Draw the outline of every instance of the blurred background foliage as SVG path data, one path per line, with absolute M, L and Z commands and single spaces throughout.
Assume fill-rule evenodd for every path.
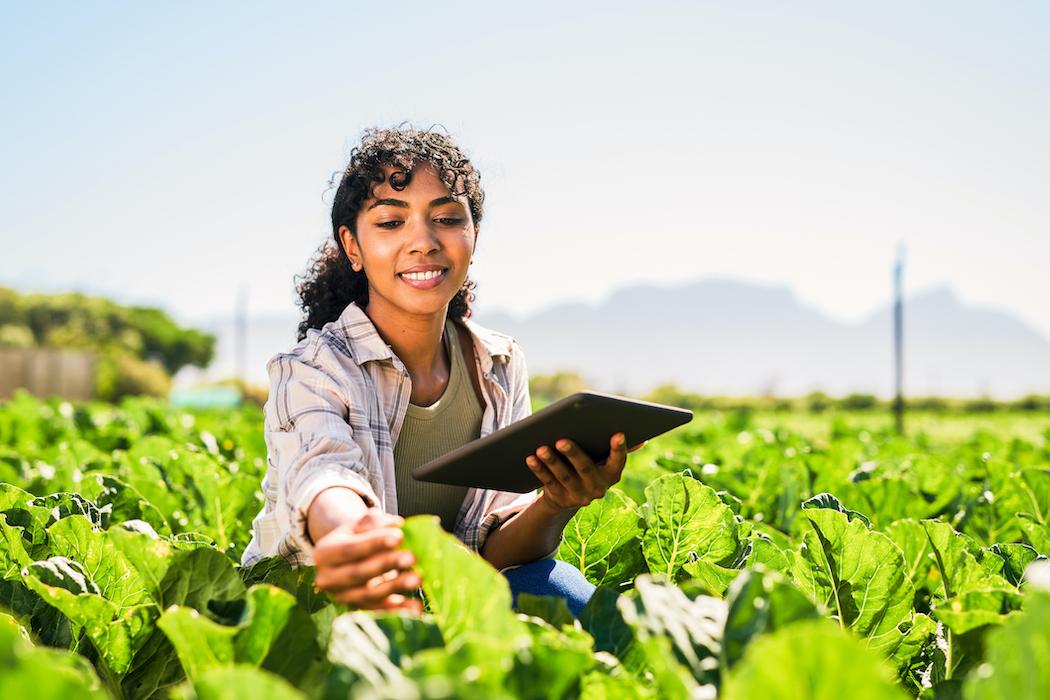
M 180 326 L 165 312 L 157 308 L 123 306 L 107 299 L 75 293 L 46 294 L 40 293 L 22 293 L 0 286 L 0 348 L 42 348 L 87 350 L 95 352 L 98 359 L 95 381 L 97 399 L 112 401 L 135 395 L 166 396 L 170 389 L 172 375 L 184 366 L 206 367 L 214 359 L 216 338 L 212 335 Z

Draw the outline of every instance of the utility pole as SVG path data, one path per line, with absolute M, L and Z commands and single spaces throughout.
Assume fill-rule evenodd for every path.
M 903 312 L 902 289 L 902 273 L 904 258 L 904 243 L 898 243 L 897 258 L 894 269 L 894 347 L 895 369 L 895 397 L 893 406 L 896 430 L 899 435 L 903 435 L 904 431 L 903 367 Z

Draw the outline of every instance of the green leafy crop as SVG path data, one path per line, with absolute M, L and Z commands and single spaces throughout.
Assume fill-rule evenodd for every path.
M 0 698 L 523 698 L 1011 698 L 1050 698 L 1050 447 L 1050 427 L 1039 441 L 972 428 L 958 417 L 961 439 L 903 438 L 851 414 L 828 415 L 826 430 L 790 427 L 791 414 L 708 415 L 693 428 L 662 436 L 631 456 L 622 482 L 570 519 L 558 557 L 578 568 L 598 589 L 577 619 L 561 599 L 521 594 L 514 610 L 507 579 L 425 515 L 407 519 L 403 545 L 416 555 L 425 613 L 351 611 L 315 588 L 312 568 L 294 569 L 277 556 L 244 568 L 238 564 L 259 507 L 266 456 L 259 410 L 184 412 L 150 399 L 127 399 L 119 405 L 42 401 L 21 393 L 0 407 Z

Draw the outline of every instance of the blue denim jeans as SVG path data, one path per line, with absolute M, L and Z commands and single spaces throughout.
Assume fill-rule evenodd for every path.
M 577 568 L 563 561 L 547 559 L 541 559 L 502 572 L 509 582 L 515 606 L 519 592 L 536 595 L 557 596 L 565 599 L 571 612 L 577 617 L 596 589 Z

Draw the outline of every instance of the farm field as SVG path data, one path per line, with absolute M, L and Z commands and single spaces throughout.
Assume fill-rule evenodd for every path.
M 889 416 L 870 413 L 698 413 L 693 422 L 631 454 L 622 483 L 570 521 L 559 556 L 580 568 L 600 589 L 577 621 L 558 599 L 522 596 L 515 612 L 503 577 L 424 516 L 407 521 L 405 542 L 418 558 L 428 612 L 421 617 L 347 610 L 314 591 L 310 569 L 294 570 L 277 557 L 243 570 L 238 563 L 260 505 L 265 456 L 260 410 L 184 411 L 154 400 L 127 399 L 120 406 L 42 401 L 20 393 L 0 410 L 0 697 L 184 698 L 820 698 L 1050 698 L 1050 415 L 1033 413 L 975 415 L 915 414 L 905 439 L 892 434 Z

